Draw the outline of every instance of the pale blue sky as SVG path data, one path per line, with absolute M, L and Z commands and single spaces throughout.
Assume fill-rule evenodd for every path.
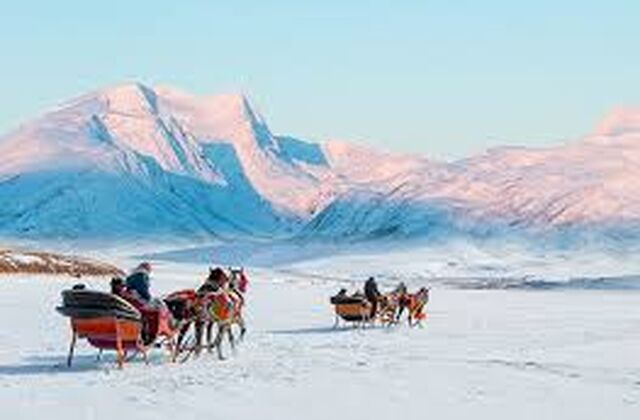
M 588 132 L 613 105 L 640 104 L 640 1 L 563 1 L 541 0 L 525 5 L 512 1 L 268 1 L 160 1 L 12 0 L 0 4 L 0 134 L 7 131 L 61 101 L 100 86 L 134 80 L 149 84 L 170 84 L 201 94 L 239 91 L 249 95 L 268 120 L 274 131 L 320 140 L 328 137 L 350 139 L 401 151 L 414 151 L 437 157 L 459 157 L 499 144 L 538 145 L 573 139 Z

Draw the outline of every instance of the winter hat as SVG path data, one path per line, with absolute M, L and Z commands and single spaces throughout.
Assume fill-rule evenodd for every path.
M 135 271 L 138 272 L 144 272 L 148 274 L 152 271 L 152 268 L 150 263 L 148 262 L 141 262 L 143 263 L 139 264 Z

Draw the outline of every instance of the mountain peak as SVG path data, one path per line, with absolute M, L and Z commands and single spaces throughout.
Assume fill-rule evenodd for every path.
M 151 88 L 141 83 L 133 82 L 119 84 L 105 88 L 98 92 L 98 97 L 107 102 L 108 111 L 132 114 L 137 114 L 141 112 L 148 112 L 157 113 L 158 107 L 158 101 L 156 92 Z
M 169 85 L 161 85 L 152 87 L 139 82 L 126 82 L 104 88 L 89 96 L 104 102 L 107 107 L 107 111 L 125 115 L 136 116 L 143 112 L 150 112 L 155 114 L 159 112 L 159 108 L 163 108 L 179 114 L 183 111 L 197 114 L 201 118 L 215 120 L 245 120 L 255 124 L 264 124 L 264 120 L 248 96 L 241 93 L 231 93 L 211 95 L 196 95 Z M 73 100 L 71 104 L 78 102 L 86 97 Z
M 616 136 L 629 133 L 635 133 L 640 132 L 640 106 L 617 107 L 608 115 L 604 119 L 599 125 L 595 134 L 607 136 Z
M 151 90 L 151 88 L 141 82 L 135 81 L 126 81 L 124 82 L 118 83 L 101 88 L 99 91 L 100 92 L 107 95 L 116 95 L 120 93 L 133 92 L 141 92 L 147 90 Z

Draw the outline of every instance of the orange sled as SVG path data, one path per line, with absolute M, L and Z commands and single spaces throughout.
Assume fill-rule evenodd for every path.
M 371 317 L 371 303 L 364 299 L 351 297 L 333 297 L 331 302 L 334 306 L 336 317 L 336 327 L 338 324 L 340 319 L 347 322 L 358 323 L 364 323 L 370 321 Z
M 167 338 L 172 338 L 172 332 L 167 326 L 167 321 L 166 317 L 153 311 L 145 311 L 150 313 L 144 315 L 145 321 L 143 323 L 143 314 L 130 303 L 118 296 L 113 294 L 83 289 L 79 290 L 67 290 L 62 292 L 63 305 L 57 308 L 58 312 L 71 318 L 72 337 L 66 365 L 71 366 L 76 342 L 78 338 L 84 338 L 94 347 L 100 350 L 116 350 L 118 366 L 122 367 L 127 358 L 127 352 L 133 351 L 134 355 L 140 353 L 147 362 L 147 349 L 154 342 L 156 337 L 161 333 Z M 170 343 L 170 349 L 173 353 L 173 349 Z

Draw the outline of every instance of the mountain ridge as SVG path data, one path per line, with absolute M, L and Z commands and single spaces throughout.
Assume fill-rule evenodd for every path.
M 615 109 L 592 134 L 581 141 L 545 148 L 503 147 L 453 162 L 438 162 L 425 157 L 386 153 L 339 141 L 315 143 L 289 135 L 275 135 L 244 94 L 197 96 L 166 86 L 152 88 L 139 83 L 128 83 L 97 90 L 66 102 L 0 138 L 0 234 L 9 236 L 114 237 L 143 234 L 168 234 L 208 237 L 221 235 L 298 236 L 308 238 L 362 238 L 451 235 L 490 235 L 498 233 L 620 229 L 640 221 L 640 169 L 640 111 L 636 108 Z

